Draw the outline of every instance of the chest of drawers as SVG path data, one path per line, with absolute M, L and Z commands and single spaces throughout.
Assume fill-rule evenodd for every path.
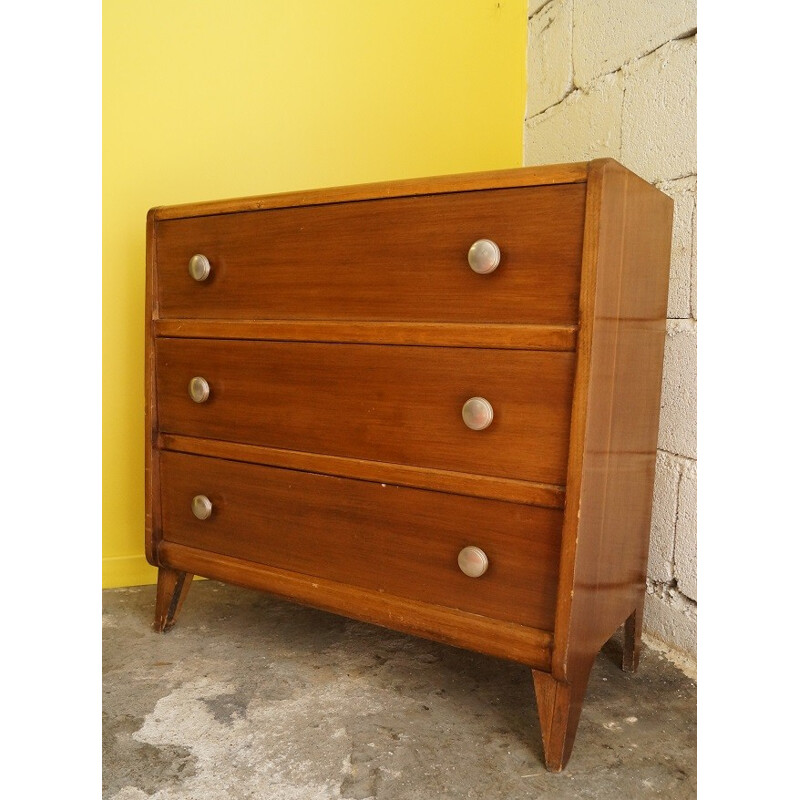
M 174 624 L 194 574 L 261 590 L 351 617 L 519 662 L 532 667 L 547 768 L 560 771 L 570 756 L 591 666 L 602 644 L 625 624 L 624 669 L 636 669 L 641 629 L 664 345 L 672 206 L 670 199 L 612 160 L 595 161 L 157 208 L 148 213 L 146 380 L 146 554 L 159 570 L 155 627 L 162 632 Z

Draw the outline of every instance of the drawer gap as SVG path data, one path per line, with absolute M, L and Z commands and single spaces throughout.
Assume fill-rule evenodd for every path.
M 498 500 L 557 509 L 564 509 L 565 486 L 456 472 L 319 454 L 162 433 L 158 438 L 158 449 L 197 455 L 205 455 L 228 460 L 303 471 L 367 481 Z
M 159 337 L 181 338 L 290 341 L 330 343 L 360 343 L 483 348 L 488 349 L 514 349 L 560 351 L 575 351 L 577 337 L 577 325 L 484 324 L 478 325 L 450 323 L 414 323 L 369 321 L 353 322 L 288 320 L 159 319 L 154 322 L 154 334 Z

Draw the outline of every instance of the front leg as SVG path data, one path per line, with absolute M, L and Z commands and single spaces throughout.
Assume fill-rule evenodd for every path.
M 155 619 L 153 625 L 156 632 L 167 632 L 174 624 L 180 612 L 181 608 L 192 582 L 193 575 L 188 573 L 174 570 L 164 567 L 159 567 L 156 600 Z
M 545 765 L 548 771 L 559 772 L 563 770 L 570 758 L 581 713 L 592 662 L 570 683 L 557 680 L 549 673 L 534 669 L 532 671 L 543 744 Z

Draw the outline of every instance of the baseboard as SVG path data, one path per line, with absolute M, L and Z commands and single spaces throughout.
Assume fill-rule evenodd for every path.
M 107 589 L 156 584 L 158 571 L 147 562 L 144 555 L 135 555 L 103 558 L 102 588 Z M 195 575 L 194 580 L 205 580 L 205 578 Z
M 158 571 L 147 562 L 146 557 L 142 555 L 109 557 L 103 558 L 102 563 L 102 585 L 103 589 L 145 585 L 154 585 L 157 580 Z

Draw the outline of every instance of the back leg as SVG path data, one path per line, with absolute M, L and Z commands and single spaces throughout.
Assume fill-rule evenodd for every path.
M 638 667 L 640 655 L 642 628 L 642 622 L 644 603 L 644 595 L 640 602 L 625 622 L 624 627 L 624 638 L 622 667 L 623 671 L 630 672 L 635 672 Z

